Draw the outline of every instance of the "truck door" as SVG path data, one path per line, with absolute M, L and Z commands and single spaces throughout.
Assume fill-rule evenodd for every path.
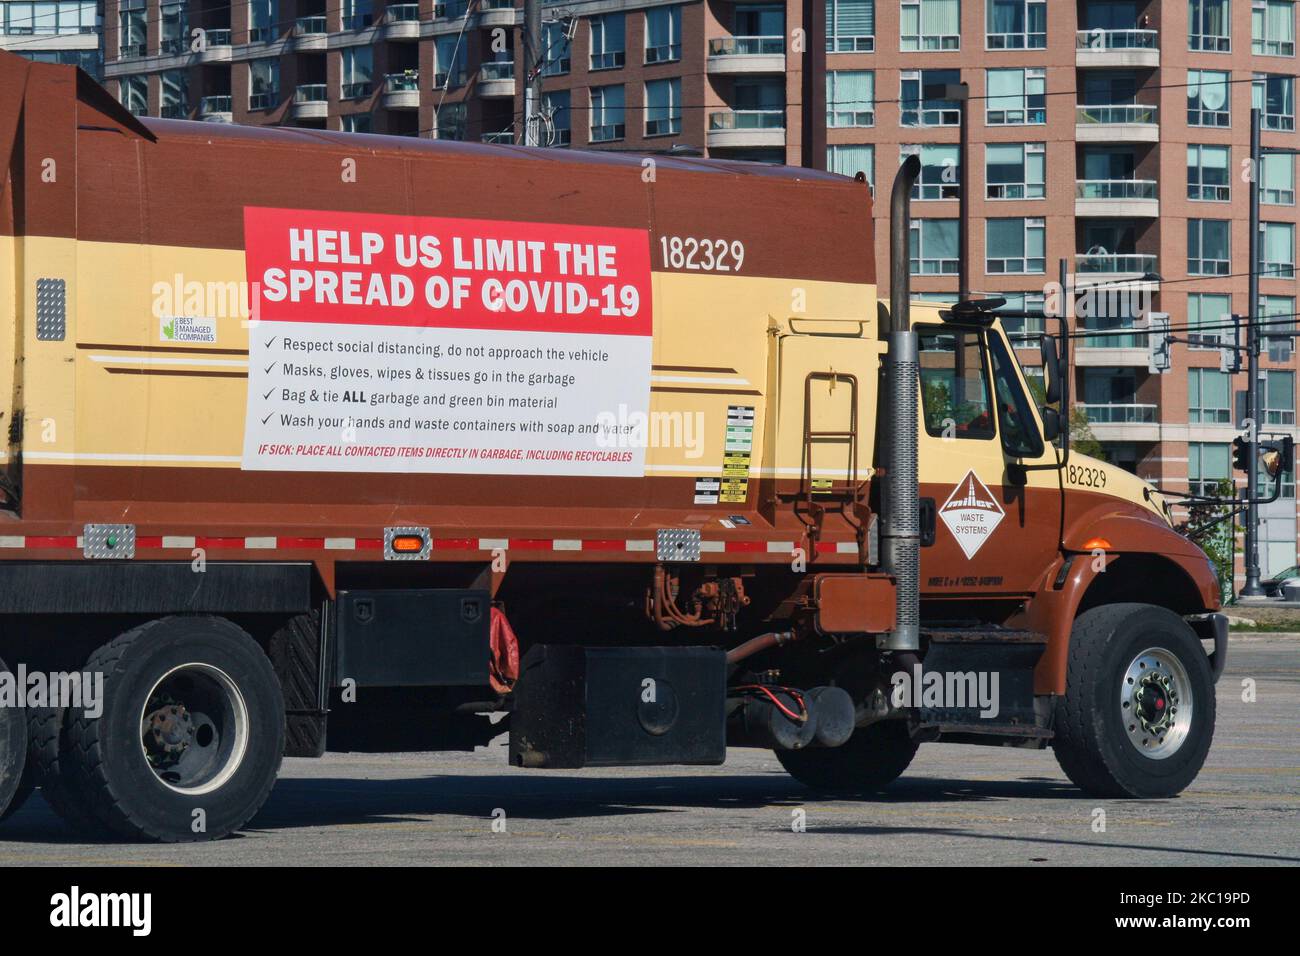
M 919 459 L 923 522 L 920 583 L 925 598 L 997 597 L 1031 593 L 1058 553 L 1062 490 L 1053 447 L 1042 439 L 1041 427 L 1018 365 L 1005 339 L 994 329 L 946 324 L 918 326 L 922 409 Z M 927 544 L 932 525 L 933 541 Z

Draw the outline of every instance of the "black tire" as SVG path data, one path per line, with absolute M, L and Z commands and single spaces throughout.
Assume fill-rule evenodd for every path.
M 856 730 L 846 743 L 836 748 L 811 747 L 795 751 L 775 751 L 777 758 L 788 773 L 798 781 L 816 790 L 834 793 L 858 794 L 878 792 L 894 781 L 906 770 L 915 755 L 919 744 L 910 737 L 906 721 L 891 720 L 878 722 Z
M 25 710 L 16 707 L 0 706 L 0 821 L 12 810 L 16 810 L 30 792 L 30 775 L 26 774 L 27 752 L 27 731 Z M 0 673 L 8 673 L 8 666 L 0 659 Z
M 79 835 L 92 836 L 100 834 L 102 830 L 75 791 L 65 756 L 67 745 L 68 710 L 56 708 L 30 708 L 28 712 L 28 765 L 44 800 L 56 814 Z
M 12 816 L 24 805 L 35 789 L 34 772 L 29 761 L 24 771 L 14 795 L 10 798 L 8 806 L 0 813 L 0 824 Z
M 86 664 L 88 672 L 104 674 L 103 713 L 96 719 L 79 712 L 69 726 L 67 758 L 74 789 L 96 820 L 117 835 L 130 839 L 176 842 L 218 839 L 242 827 L 257 812 L 273 787 L 285 745 L 284 705 L 280 687 L 266 654 L 241 628 L 219 617 L 166 617 L 130 630 L 97 650 Z M 148 712 L 173 721 L 145 740 Z M 172 744 L 172 753 L 158 754 L 158 740 Z
M 1090 795 L 1102 797 L 1171 797 L 1190 784 L 1204 763 L 1212 741 L 1216 714 L 1214 683 L 1207 655 L 1190 626 L 1172 611 L 1149 605 L 1130 603 L 1096 607 L 1079 616 L 1072 630 L 1068 654 L 1066 694 L 1055 702 L 1053 745 L 1059 764 L 1071 781 Z M 1137 659 L 1149 650 L 1178 662 L 1183 672 L 1174 686 L 1187 685 L 1176 698 L 1160 692 L 1158 703 L 1162 718 L 1168 698 L 1171 726 L 1149 734 L 1128 716 L 1137 712 L 1128 697 L 1134 685 L 1127 675 L 1132 664 L 1149 674 Z M 1151 756 L 1174 742 L 1177 732 L 1177 746 L 1160 757 Z M 1178 704 L 1182 702 L 1185 724 L 1178 724 Z

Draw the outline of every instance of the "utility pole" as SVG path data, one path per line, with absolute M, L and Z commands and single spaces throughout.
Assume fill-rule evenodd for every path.
M 523 49 L 524 145 L 540 146 L 540 109 L 542 93 L 542 23 L 541 0 L 524 0 Z
M 1259 510 L 1257 502 L 1257 474 L 1259 418 L 1259 353 L 1260 337 L 1258 325 L 1259 279 L 1260 179 L 1262 175 L 1262 161 L 1259 108 L 1252 108 L 1250 132 L 1251 173 L 1249 187 L 1249 254 L 1247 327 L 1246 344 L 1247 348 L 1246 435 L 1248 450 L 1247 499 L 1244 548 L 1245 568 L 1245 582 L 1240 596 L 1262 596 L 1264 592 L 1260 584 L 1259 548 L 1258 544 Z
M 970 283 L 969 242 L 969 184 L 971 180 L 968 161 L 969 157 L 969 117 L 968 113 L 969 95 L 969 85 L 963 81 L 955 85 L 960 105 L 959 157 L 960 175 L 959 198 L 959 258 L 958 301 L 965 301 L 971 297 Z

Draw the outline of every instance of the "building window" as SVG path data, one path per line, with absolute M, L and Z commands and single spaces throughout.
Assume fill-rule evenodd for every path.
M 373 125 L 371 113 L 350 113 L 341 115 L 341 131 L 352 133 L 372 133 Z
M 185 70 L 176 70 L 160 73 L 160 116 L 167 118 L 185 118 L 189 111 L 187 74 Z
M 947 86 L 960 84 L 960 71 L 956 70 L 901 71 L 900 122 L 902 126 L 956 126 L 960 124 L 960 107 L 958 101 L 943 99 L 940 91 Z
M 119 100 L 126 109 L 133 114 L 143 116 L 148 114 L 148 78 L 143 75 L 130 75 L 119 80 Z
M 1267 370 L 1264 392 L 1264 426 L 1294 426 L 1296 421 L 1295 402 L 1295 373 L 1291 371 Z
M 123 59 L 145 56 L 147 51 L 147 38 L 146 13 L 144 0 L 123 0 L 119 10 L 119 57 Z M 36 20 L 41 18 L 37 10 L 38 4 L 32 4 L 30 8 Z
M 1294 338 L 1287 334 L 1296 330 L 1296 318 L 1295 299 L 1288 296 L 1260 295 L 1257 313 L 1261 320 L 1261 334 L 1270 359 L 1280 362 L 1289 362 L 1293 350 Z
M 1289 0 L 1252 0 L 1252 53 L 1259 55 L 1293 57 L 1295 53 L 1295 18 L 1294 3 Z
M 625 135 L 625 94 L 623 85 L 612 85 L 591 88 L 590 142 L 596 143 L 623 139 Z
M 960 46 L 960 0 L 901 0 L 900 47 L 902 52 L 919 51 L 959 50 Z
M 262 110 L 276 106 L 279 101 L 280 63 L 275 57 L 250 61 L 249 66 L 249 110 Z
M 854 144 L 832 144 L 827 147 L 827 167 L 829 171 L 854 178 L 860 171 L 864 174 L 874 193 L 874 147 L 870 145 Z
M 1232 416 L 1229 375 L 1216 369 L 1194 368 L 1188 370 L 1189 424 L 1231 425 Z
M 1230 0 L 1189 0 L 1189 49 L 1213 52 L 1229 52 L 1231 48 L 1230 37 Z
M 958 221 L 954 219 L 915 219 L 911 222 L 909 269 L 912 275 L 956 275 L 958 271 Z
M 361 30 L 370 27 L 374 21 L 372 0 L 345 0 L 342 7 L 343 21 L 344 29 Z
M 922 145 L 901 145 L 900 150 L 900 163 L 911 155 L 919 155 L 922 165 L 921 175 L 913 190 L 912 198 L 918 200 L 959 199 L 961 177 L 959 167 L 959 147 L 954 144 L 926 144 Z
M 1229 73 L 1222 71 L 1188 70 L 1188 106 L 1187 121 L 1189 125 L 1198 126 L 1226 127 L 1230 126 L 1230 116 L 1228 90 L 1229 86 Z
M 662 79 L 645 83 L 646 108 L 645 136 L 655 136 L 677 134 L 681 132 L 681 78 Z
M 645 64 L 677 61 L 681 59 L 681 8 L 677 6 L 653 8 L 646 11 Z
M 1294 179 L 1295 157 L 1291 155 L 1277 154 L 1265 154 L 1262 158 L 1261 168 L 1260 197 L 1261 203 L 1275 205 L 1295 205 L 1295 183 Z
M 249 0 L 249 32 L 250 42 L 269 42 L 279 35 L 278 21 L 279 17 L 279 7 L 278 0 Z
M 467 107 L 465 103 L 444 104 L 435 114 L 436 138 L 442 140 L 464 141 L 466 136 L 467 114 Z
M 1193 275 L 1228 275 L 1230 270 L 1230 224 L 1229 220 L 1205 219 L 1188 219 L 1188 274 Z
M 1193 442 L 1188 445 L 1189 457 L 1188 470 L 1190 491 L 1194 494 L 1211 495 L 1215 493 L 1220 483 L 1230 479 L 1230 443 L 1201 443 Z
M 1215 146 L 1199 144 L 1189 144 L 1187 150 L 1187 164 L 1188 198 L 1192 200 L 1225 202 L 1230 200 L 1229 179 L 1230 148 L 1226 146 Z
M 826 14 L 827 52 L 872 52 L 874 48 L 874 24 L 875 0 L 826 0 Z
M 571 45 L 564 28 L 564 24 L 557 22 L 543 23 L 542 52 L 543 57 L 542 76 L 563 75 L 569 73 L 571 68 Z
M 188 43 L 187 14 L 185 6 L 179 3 L 167 3 L 160 7 L 160 53 L 164 55 L 179 55 L 188 52 Z
M 620 13 L 592 17 L 590 23 L 590 37 L 591 43 L 590 70 L 614 69 L 623 67 L 625 63 L 625 15 Z
M 571 141 L 571 94 L 569 90 L 543 91 L 542 101 L 543 133 L 543 146 L 568 146 Z
M 986 198 L 993 200 L 1002 199 L 1036 199 L 1045 197 L 1045 143 L 991 143 L 986 146 L 985 156 L 986 160 Z
M 1294 78 L 1288 75 L 1256 74 L 1252 86 L 1252 107 L 1261 110 L 1261 127 L 1268 130 L 1293 131 L 1295 127 Z
M 465 48 L 460 37 L 454 34 L 435 37 L 435 64 L 434 89 L 453 89 L 463 84 L 465 80 Z
M 986 49 L 1044 49 L 1046 45 L 1046 0 L 986 0 Z
M 1045 69 L 991 69 L 986 71 L 987 80 L 986 123 L 990 125 L 1017 125 L 1045 123 L 1046 98 L 1045 93 Z
M 1045 318 L 1041 317 L 1011 316 L 1000 317 L 1001 324 L 1014 348 L 1036 348 L 1039 338 L 1046 330 Z M 1001 312 L 1044 313 L 1045 305 L 1045 295 L 1041 292 L 1006 292 L 998 291 L 995 296 L 1005 300 L 1005 304 L 995 311 Z M 1027 377 L 1031 377 L 1031 368 L 1024 368 Z M 1040 383 L 1042 379 L 1042 371 L 1039 367 L 1038 374 Z
M 1295 235 L 1295 223 L 1264 222 L 1260 224 L 1260 261 L 1258 267 L 1263 278 L 1293 279 L 1295 274 L 1294 243 Z
M 98 33 L 97 3 L 83 0 L 68 0 L 64 2 L 28 2 L 24 0 L 0 3 L 0 34 L 16 35 L 69 35 Z M 138 2 L 122 2 L 118 10 L 144 10 L 144 3 Z M 15 51 L 39 62 L 65 62 L 58 59 L 32 57 L 21 47 L 14 47 Z
M 342 53 L 341 94 L 343 99 L 353 99 L 367 96 L 372 92 L 373 69 L 373 46 L 358 46 L 344 47 Z
M 1225 327 L 1231 325 L 1231 299 L 1229 295 L 1216 293 L 1197 293 L 1188 295 L 1187 310 L 1189 329 L 1209 327 L 1200 332 L 1188 332 L 1189 345 L 1193 348 L 1218 348 L 1221 342 L 1231 342 L 1233 337 L 1232 329 Z
M 1040 274 L 1045 272 L 1045 220 L 1041 218 L 994 218 L 986 220 L 986 274 Z
M 874 126 L 874 71 L 827 71 L 827 126 L 833 128 Z

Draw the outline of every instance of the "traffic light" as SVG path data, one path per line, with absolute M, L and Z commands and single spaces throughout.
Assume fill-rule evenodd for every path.
M 1250 464 L 1250 446 L 1243 436 L 1237 436 L 1233 441 L 1233 450 L 1232 457 L 1234 470 L 1235 469 L 1249 474 Z

